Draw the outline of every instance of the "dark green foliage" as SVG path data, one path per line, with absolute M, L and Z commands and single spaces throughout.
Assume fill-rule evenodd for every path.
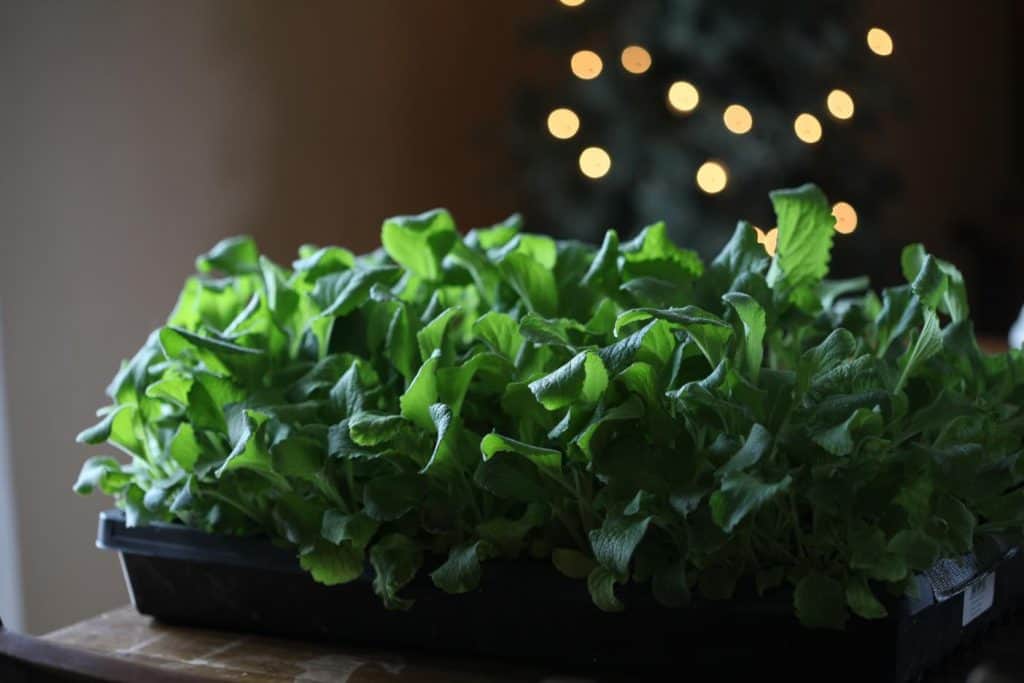
M 372 566 L 375 590 L 390 608 L 408 608 L 402 589 L 422 567 L 441 591 L 470 592 L 495 558 L 532 557 L 587 585 L 602 610 L 624 609 L 615 587 L 643 581 L 665 606 L 683 607 L 693 594 L 727 599 L 740 581 L 766 591 L 787 582 L 795 588 L 795 611 L 807 626 L 840 627 L 851 617 L 883 617 L 879 594 L 907 589 L 913 572 L 972 549 L 986 535 L 1020 533 L 1023 523 L 1024 354 L 982 355 L 972 335 L 961 277 L 953 266 L 909 246 L 902 262 L 910 285 L 864 295 L 865 282 L 825 282 L 833 229 L 823 193 L 809 185 L 772 195 L 779 212 L 779 255 L 768 260 L 744 224 L 710 266 L 666 240 L 659 224 L 625 244 L 610 232 L 599 248 L 519 232 L 518 219 L 460 236 L 444 210 L 385 222 L 385 250 L 358 257 L 338 248 L 304 248 L 290 270 L 271 263 L 243 238 L 219 245 L 198 261 L 205 275 L 190 278 L 170 319 L 120 371 L 108 390 L 113 402 L 79 440 L 113 445 L 131 457 L 127 464 L 108 456 L 89 459 L 74 489 L 113 495 L 132 524 L 174 520 L 222 534 L 262 533 L 294 549 L 303 567 L 326 585 L 352 581 Z

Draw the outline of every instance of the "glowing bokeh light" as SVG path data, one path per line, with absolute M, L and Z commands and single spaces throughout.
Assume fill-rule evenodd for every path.
M 623 49 L 621 56 L 621 62 L 624 69 L 628 72 L 634 74 L 641 74 L 646 72 L 651 67 L 652 59 L 650 54 L 645 48 L 636 45 L 632 45 Z
M 867 43 L 871 51 L 880 56 L 888 56 L 892 54 L 894 49 L 893 39 L 887 31 L 878 27 L 874 27 L 869 30 L 866 37 Z
M 802 141 L 809 144 L 817 143 L 822 137 L 822 126 L 818 119 L 814 116 L 808 113 L 802 113 L 796 117 L 794 124 L 794 131 L 797 137 Z
M 580 50 L 573 55 L 570 62 L 572 73 L 577 77 L 584 80 L 590 80 L 597 77 L 601 73 L 603 66 L 601 58 L 595 52 L 588 50 Z
M 777 250 L 778 232 L 778 228 L 773 228 L 766 232 L 761 230 L 758 226 L 752 226 L 755 231 L 757 243 L 762 245 L 769 256 L 774 256 Z
M 568 139 L 573 137 L 578 131 L 580 127 L 580 120 L 576 113 L 570 109 L 566 108 L 559 108 L 552 111 L 547 118 L 547 124 L 550 134 L 556 138 L 561 139 Z
M 558 0 L 563 5 L 569 7 L 577 7 L 583 4 L 587 0 Z
M 704 192 L 708 194 L 716 194 L 724 190 L 728 182 L 728 177 L 726 169 L 721 163 L 714 161 L 707 161 L 701 165 L 696 174 L 696 182 L 699 188 Z
M 723 119 L 725 127 L 731 132 L 735 134 L 745 134 L 751 130 L 753 123 L 752 116 L 748 109 L 738 104 L 732 104 L 726 108 L 723 114 Z
M 835 230 L 842 234 L 851 234 L 856 230 L 858 222 L 857 214 L 852 205 L 846 202 L 838 202 L 833 207 L 832 214 L 836 219 Z
M 841 120 L 845 120 L 849 119 L 853 116 L 855 108 L 853 99 L 846 91 L 839 89 L 834 89 L 828 95 L 826 101 L 828 110 L 833 117 Z
M 677 81 L 672 84 L 668 90 L 667 97 L 670 106 L 677 111 L 684 113 L 692 112 L 699 104 L 700 96 L 696 87 L 691 83 L 684 81 Z
M 579 167 L 582 173 L 586 176 L 593 179 L 597 179 L 601 178 L 607 174 L 611 167 L 611 157 L 605 150 L 599 147 L 594 146 L 586 148 L 582 151 L 579 157 Z

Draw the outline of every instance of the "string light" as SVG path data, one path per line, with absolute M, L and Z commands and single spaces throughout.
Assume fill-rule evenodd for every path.
M 636 45 L 632 45 L 624 48 L 621 54 L 621 62 L 624 69 L 628 72 L 634 74 L 643 74 L 650 68 L 652 61 L 650 53 L 643 47 Z
M 762 231 L 758 226 L 752 226 L 755 231 L 757 243 L 763 245 L 766 252 L 769 256 L 774 256 L 777 250 L 778 232 L 777 227 L 773 228 L 766 232 Z
M 549 115 L 547 121 L 548 130 L 553 137 L 560 139 L 568 139 L 573 137 L 578 131 L 580 127 L 580 120 L 576 113 L 570 109 L 566 108 L 559 108 L 552 111 Z
M 880 56 L 888 56 L 892 54 L 894 49 L 892 37 L 883 29 L 876 27 L 872 27 L 867 33 L 866 39 L 869 49 L 876 54 Z
M 858 222 L 857 214 L 852 205 L 846 202 L 838 202 L 833 207 L 832 214 L 836 219 L 835 230 L 842 234 L 851 234 L 856 230 Z
M 808 113 L 802 113 L 796 117 L 794 124 L 794 130 L 797 137 L 802 141 L 809 144 L 817 143 L 822 138 L 822 127 L 817 118 Z
M 563 5 L 569 7 L 577 7 L 583 4 L 587 0 L 558 0 Z
M 727 172 L 725 168 L 721 163 L 714 161 L 707 161 L 700 166 L 696 174 L 696 182 L 699 188 L 704 192 L 708 194 L 716 194 L 724 190 L 728 182 Z
M 573 74 L 577 77 L 584 80 L 590 80 L 597 77 L 601 73 L 603 66 L 602 60 L 595 52 L 588 50 L 580 50 L 573 55 L 570 63 Z
M 827 107 L 831 115 L 838 119 L 843 120 L 852 118 L 855 109 L 853 99 L 847 92 L 840 89 L 834 89 L 828 95 L 826 101 Z
M 586 176 L 593 179 L 597 179 L 601 178 L 607 174 L 611 167 L 611 157 L 605 150 L 599 147 L 594 146 L 586 148 L 582 151 L 579 157 L 579 166 L 582 173 Z
M 683 113 L 688 113 L 693 111 L 698 105 L 700 98 L 697 88 L 691 83 L 684 81 L 679 81 L 672 83 L 667 94 L 668 102 L 673 109 Z
M 731 132 L 735 134 L 745 134 L 751 130 L 753 123 L 752 116 L 748 109 L 738 104 L 732 104 L 725 109 L 723 116 L 724 126 Z

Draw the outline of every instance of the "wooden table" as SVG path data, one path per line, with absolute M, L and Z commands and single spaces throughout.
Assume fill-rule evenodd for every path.
M 126 606 L 48 634 L 45 639 L 58 644 L 157 668 L 201 677 L 214 681 L 245 681 L 255 683 L 386 683 L 590 683 L 589 679 L 554 675 L 550 672 L 514 667 L 505 662 L 452 660 L 401 656 L 256 636 L 164 625 L 138 613 L 131 607 Z
M 140 614 L 130 607 L 124 607 L 51 633 L 43 638 L 47 642 L 131 664 L 144 665 L 168 674 L 191 676 L 190 680 L 315 683 L 594 683 L 593 679 L 560 675 L 553 672 L 521 668 L 507 662 L 439 659 L 422 656 L 407 656 L 248 635 L 164 625 Z M 961 649 L 943 667 L 926 678 L 926 683 L 1018 683 L 1024 680 L 1024 619 L 1017 617 L 994 628 L 978 642 Z M 640 675 L 623 680 L 678 680 L 674 677 Z M 838 680 L 837 672 L 822 672 L 821 680 Z M 694 681 L 714 680 L 700 675 Z

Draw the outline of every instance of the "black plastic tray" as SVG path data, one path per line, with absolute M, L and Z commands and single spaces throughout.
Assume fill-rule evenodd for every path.
M 295 556 L 264 539 L 216 536 L 171 523 L 128 528 L 119 509 L 100 513 L 97 547 L 120 552 L 132 601 L 139 612 L 173 623 L 329 641 L 354 646 L 502 657 L 557 666 L 560 670 L 611 676 L 627 671 L 631 680 L 646 671 L 673 670 L 682 675 L 696 672 L 828 680 L 899 681 L 914 679 L 937 664 L 965 640 L 986 629 L 992 621 L 1021 604 L 1024 593 L 1024 555 L 1013 548 L 1001 549 L 985 567 L 974 556 L 944 562 L 917 578 L 917 596 L 889 601 L 889 618 L 875 621 L 854 620 L 841 632 L 804 629 L 794 619 L 790 592 L 781 591 L 759 598 L 752 594 L 727 601 L 699 601 L 680 609 L 667 609 L 652 601 L 649 586 L 626 585 L 618 590 L 627 610 L 616 614 L 600 612 L 591 602 L 584 583 L 564 578 L 545 562 L 527 560 L 487 562 L 480 589 L 463 595 L 447 595 L 434 587 L 424 572 L 402 592 L 417 602 L 409 612 L 386 611 L 372 591 L 370 571 L 352 583 L 328 588 L 315 582 L 299 566 Z M 982 581 L 992 581 L 992 605 L 964 626 L 965 593 L 977 593 Z

